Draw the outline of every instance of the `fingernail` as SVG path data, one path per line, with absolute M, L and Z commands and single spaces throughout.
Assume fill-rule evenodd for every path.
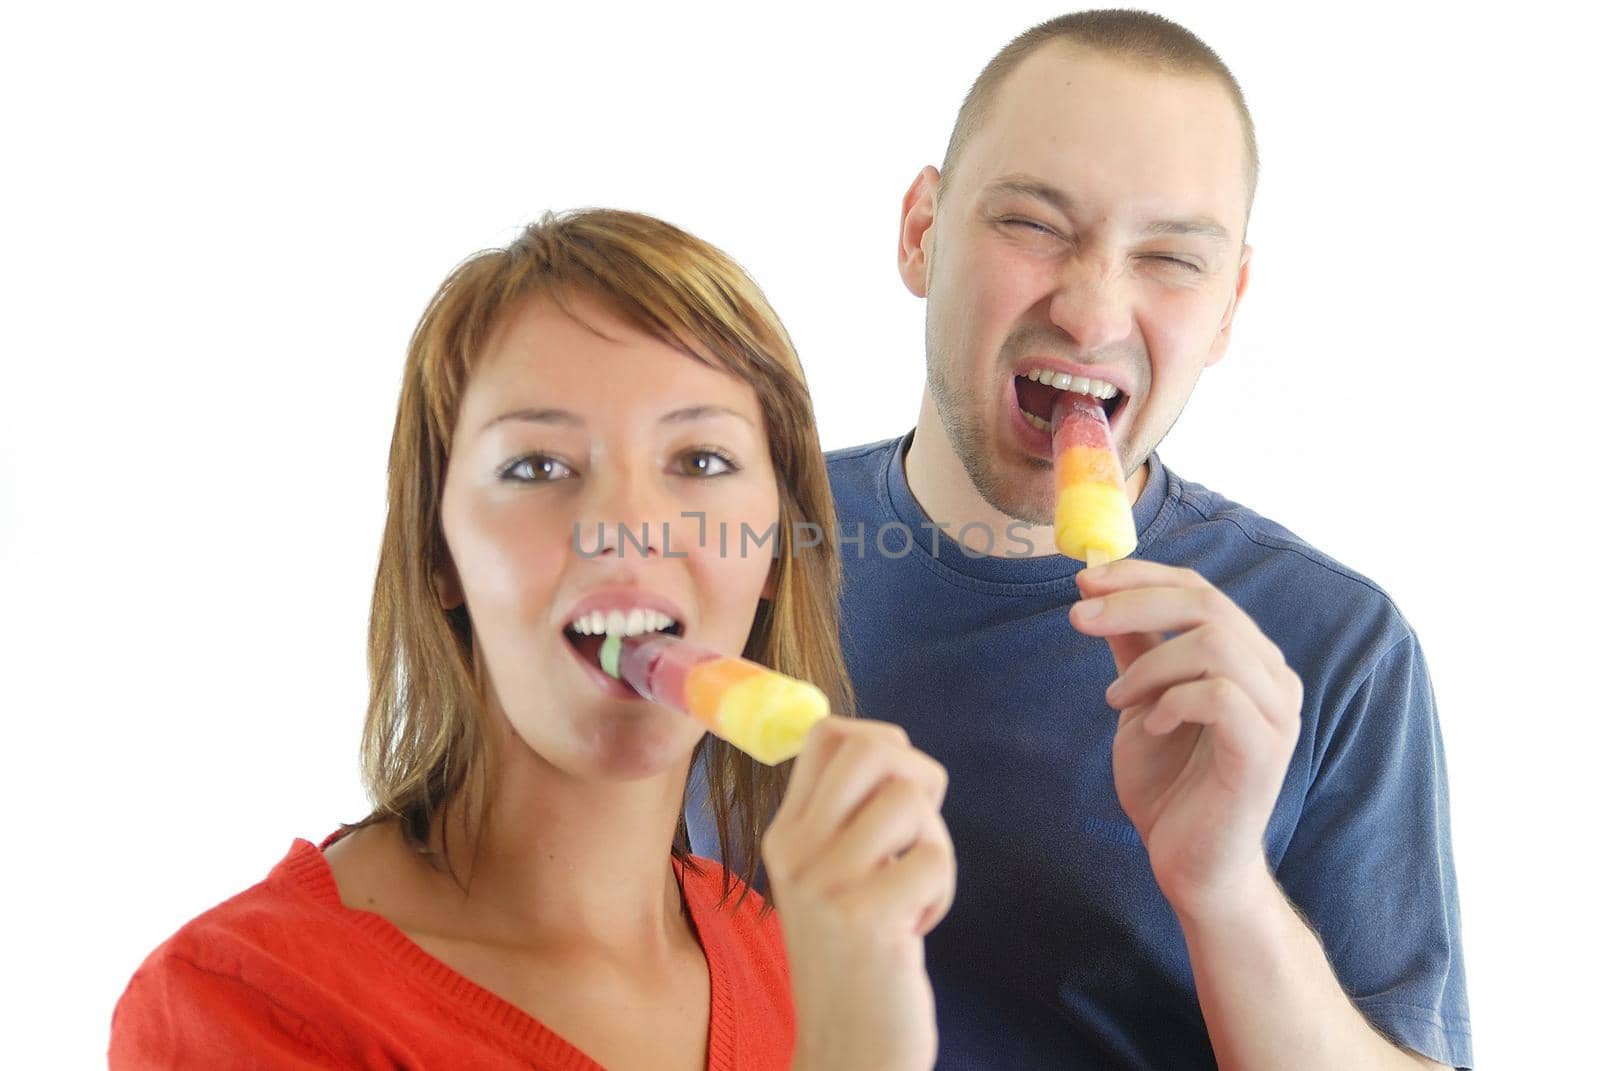
M 1123 678 L 1117 677 L 1106 690 L 1106 698 L 1108 702 L 1114 705 L 1118 700 L 1123 690 Z
M 1103 603 L 1097 599 L 1079 601 L 1076 607 L 1077 615 L 1080 619 L 1089 619 L 1098 615 L 1101 611 Z

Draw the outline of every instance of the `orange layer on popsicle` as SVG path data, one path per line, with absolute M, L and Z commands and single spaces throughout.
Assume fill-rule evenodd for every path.
M 1107 418 L 1098 400 L 1071 392 L 1061 392 L 1053 403 L 1052 423 L 1057 495 L 1055 531 L 1056 546 L 1065 555 L 1092 563 L 1126 557 L 1138 542 L 1130 504 L 1126 496 L 1120 462 L 1113 447 Z

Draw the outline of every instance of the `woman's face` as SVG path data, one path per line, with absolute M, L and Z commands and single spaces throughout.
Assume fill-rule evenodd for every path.
M 568 301 L 582 323 L 539 296 L 513 309 L 496 329 L 462 397 L 443 495 L 442 524 L 455 572 L 442 578 L 447 592 L 458 582 L 485 665 L 491 714 L 503 712 L 512 731 L 537 757 L 575 777 L 628 779 L 649 776 L 684 764 L 702 732 L 691 719 L 643 700 L 599 670 L 595 657 L 600 637 L 582 637 L 572 627 L 575 618 L 643 610 L 631 627 L 647 629 L 665 614 L 687 638 L 727 654 L 742 651 L 773 563 L 780 503 L 760 405 L 751 386 L 627 325 L 594 299 Z

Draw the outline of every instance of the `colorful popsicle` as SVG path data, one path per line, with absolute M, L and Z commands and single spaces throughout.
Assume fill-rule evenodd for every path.
M 714 734 L 765 764 L 774 765 L 795 757 L 812 725 L 830 714 L 829 701 L 819 688 L 740 658 L 726 656 L 666 633 L 648 633 L 636 636 L 608 636 L 600 651 L 601 666 L 608 674 L 629 684 L 644 698 L 667 705 L 700 721 Z
M 1127 556 L 1136 546 L 1137 536 L 1117 454 L 1112 444 L 1107 419 L 1098 400 L 1082 394 L 1060 390 L 1052 408 L 1052 426 L 1057 496 L 1054 539 L 1060 552 L 1093 565 Z

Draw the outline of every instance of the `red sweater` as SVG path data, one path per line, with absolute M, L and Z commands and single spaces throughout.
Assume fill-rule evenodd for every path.
M 263 881 L 194 919 L 151 953 L 132 978 L 113 1013 L 109 1057 L 112 1070 L 139 1068 L 407 1069 L 413 1071 L 441 1068 L 602 1071 L 597 1063 L 532 1017 L 429 955 L 381 915 L 344 906 L 331 870 L 318 845 L 298 838 Z M 776 916 L 757 917 L 760 898 L 752 893 L 737 911 L 719 910 L 721 868 L 701 859 L 702 874 L 683 872 L 684 892 L 710 971 L 709 1071 L 789 1068 L 795 1029 L 785 956 Z

